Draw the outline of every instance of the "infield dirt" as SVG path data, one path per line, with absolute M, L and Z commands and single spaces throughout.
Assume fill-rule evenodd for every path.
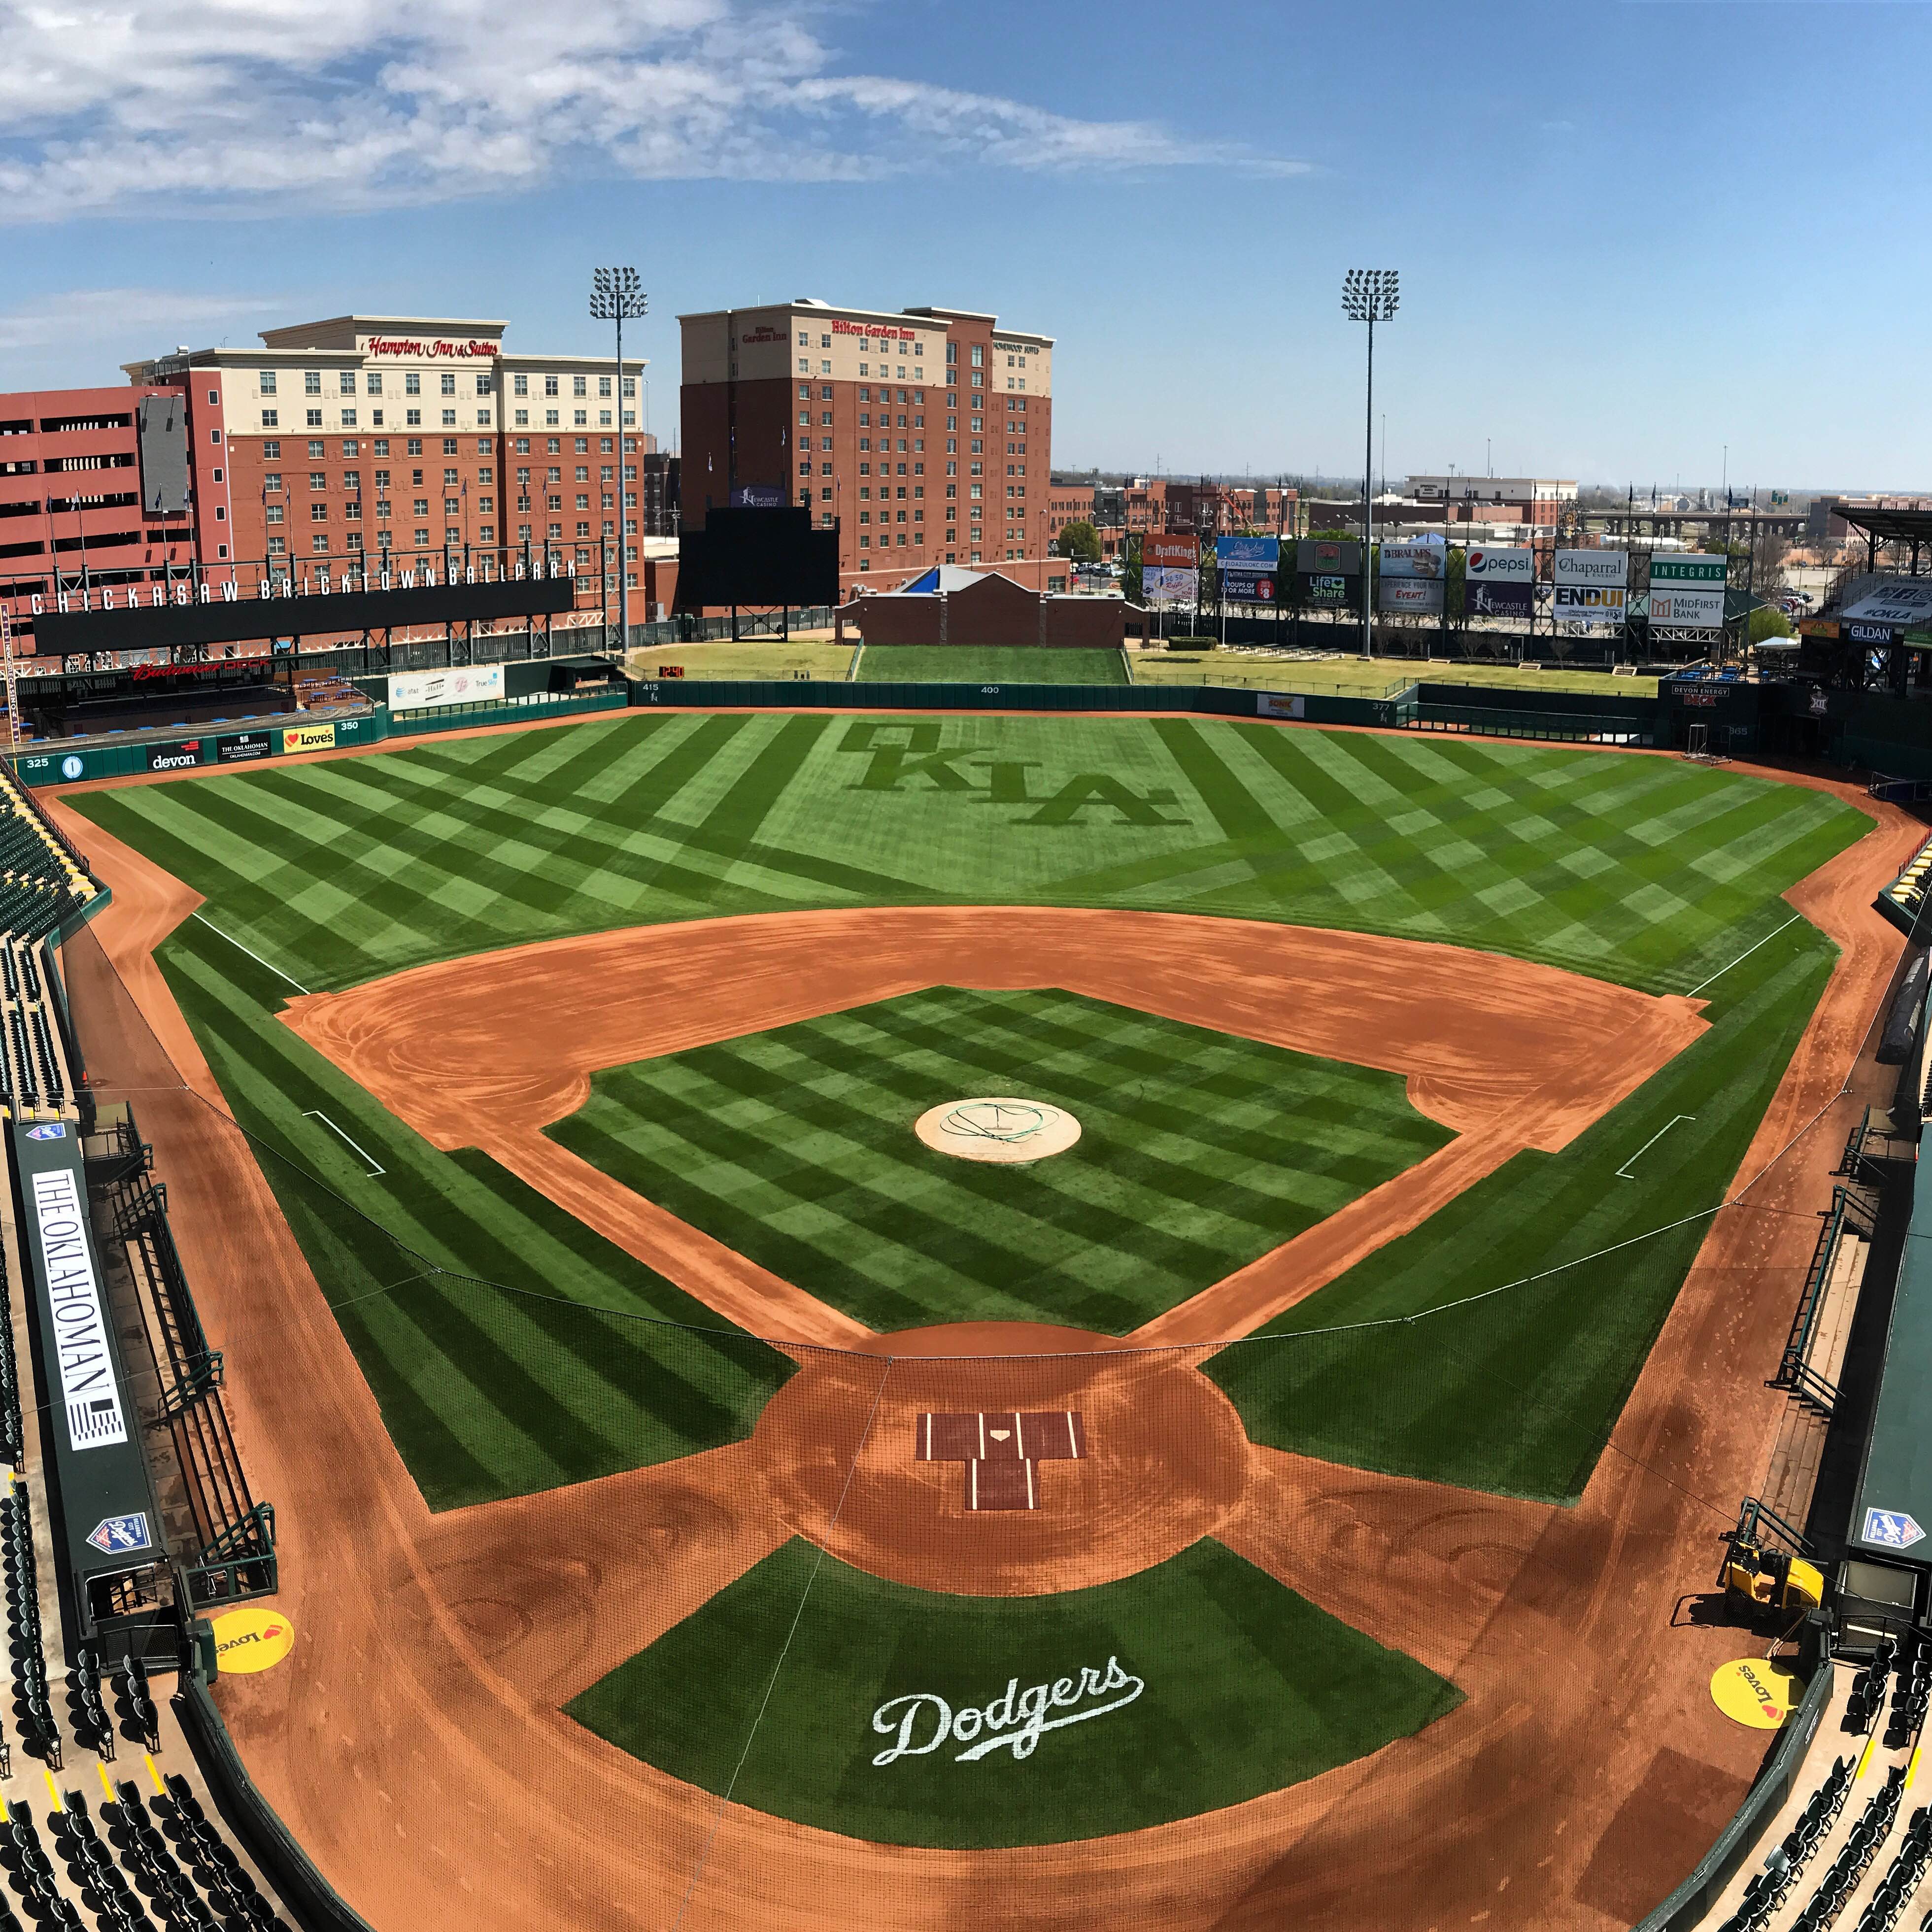
M 562 1700 L 695 1606 L 818 1508 L 769 1480 L 760 1440 L 574 1490 L 430 1516 L 389 1442 L 369 1389 L 245 1144 L 218 1111 L 205 1065 L 148 955 L 194 896 L 88 824 L 64 819 L 116 897 L 94 928 L 154 1034 L 130 1016 L 118 1049 L 96 1036 L 91 1070 L 105 1094 L 134 1093 L 208 1328 L 227 1352 L 230 1408 L 257 1490 L 278 1503 L 287 1610 L 304 1640 L 285 1666 L 221 1688 L 221 1704 L 252 1774 L 326 1875 L 376 1928 L 1004 1926 L 1627 1926 L 1674 1885 L 1755 1769 L 1760 1742 L 1711 1713 L 1704 1682 L 1738 1636 L 1672 1620 L 1681 1600 L 1707 1589 L 1725 1516 L 1762 1467 L 1781 1402 L 1758 1386 L 1773 1365 L 1852 1110 L 1890 1088 L 1859 1048 L 1900 950 L 1868 902 L 1923 835 L 1916 821 L 1832 782 L 1802 780 L 1836 792 L 1878 820 L 1878 829 L 1787 895 L 1844 952 L 1744 1165 L 1744 1204 L 1719 1214 L 1580 1504 L 1573 1510 L 1470 1494 L 1251 1449 L 1238 1494 L 1208 1486 L 1216 1535 L 1350 1621 L 1457 1682 L 1467 1701 L 1424 1734 L 1288 1790 L 1169 1827 L 1040 1850 L 965 1853 L 875 1846 L 721 1804 L 604 1745 L 558 1712 Z M 1522 1108 L 1452 1056 L 1416 1104 L 1462 1131 L 1442 1159 Z M 1077 948 L 1056 923 L 1051 982 L 1114 999 L 1138 964 L 1104 926 Z M 770 1322 L 772 1303 L 723 1250 L 705 1258 Z M 860 914 L 867 972 L 904 914 Z M 567 1112 L 582 1066 L 555 1077 L 544 1104 Z M 1559 1096 L 1549 1094 L 1536 1132 L 1563 1132 Z M 1248 1307 L 1244 1293 L 1208 1330 L 1225 1336 Z M 994 1330 L 961 1342 L 994 1351 L 1019 1338 Z M 1463 954 L 1486 980 L 1505 962 Z M 1212 981 L 1190 951 L 1188 981 Z

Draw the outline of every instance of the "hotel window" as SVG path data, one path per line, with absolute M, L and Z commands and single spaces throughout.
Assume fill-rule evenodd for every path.
M 277 371 L 265 370 L 259 373 L 259 392 L 263 397 L 277 394 Z
M 338 391 L 340 394 L 352 395 L 357 393 L 356 371 L 344 370 L 338 373 Z
M 456 392 L 456 376 L 453 371 L 444 371 L 440 374 L 440 393 L 445 395 L 454 395 Z
M 261 412 L 261 427 L 266 429 L 278 428 L 278 411 L 274 409 L 265 409 Z
M 270 537 L 268 541 L 268 552 L 269 555 L 279 556 L 286 554 L 286 539 L 284 537 L 278 536 Z
M 588 511 L 590 506 L 590 500 L 587 494 L 580 493 L 577 495 L 575 506 L 579 512 Z
M 265 506 L 265 520 L 270 524 L 280 524 L 284 520 L 284 506 L 279 503 L 270 503 Z
M 452 409 L 442 411 L 442 425 L 446 428 L 454 427 L 457 422 L 457 412 Z
M 612 394 L 612 378 L 607 376 L 599 377 L 598 394 L 601 398 L 609 399 Z
M 554 428 L 558 427 L 560 423 L 560 412 L 556 410 L 549 410 L 545 412 L 545 427 Z
M 444 501 L 445 517 L 452 518 L 460 515 L 461 512 L 461 500 L 459 496 L 446 496 Z
M 494 514 L 494 496 L 490 494 L 479 494 L 477 502 L 477 507 L 479 515 L 489 515 Z
M 417 371 L 408 371 L 404 374 L 404 394 L 410 395 L 421 394 L 421 374 Z
M 422 413 L 420 409 L 410 409 L 406 411 L 406 428 L 419 428 L 421 424 Z
M 414 543 L 418 548 L 428 548 L 429 541 L 429 532 L 425 529 L 418 529 L 414 532 Z
M 322 412 L 317 408 L 305 411 L 306 426 L 311 428 L 321 428 L 322 422 Z
M 311 522 L 315 523 L 327 522 L 328 516 L 328 508 L 326 502 L 315 502 L 311 504 Z
M 328 554 L 329 545 L 328 536 L 325 533 L 317 533 L 312 537 L 312 552 L 317 556 Z
M 829 428 L 833 424 L 833 412 L 829 410 L 821 412 L 820 421 L 822 427 Z
M 528 427 L 529 411 L 520 409 L 514 412 L 514 427 L 520 428 Z
M 353 470 L 345 470 L 343 474 L 343 486 L 346 490 L 359 490 L 361 487 L 360 471 Z
M 832 372 L 832 365 L 830 359 L 820 361 L 820 374 L 830 376 Z
M 572 394 L 574 397 L 585 397 L 588 394 L 586 376 L 578 375 L 572 377 Z
M 318 370 L 304 371 L 304 394 L 320 396 L 322 392 L 321 373 Z
M 357 411 L 352 408 L 344 408 L 340 412 L 340 426 L 346 428 L 356 427 L 357 423 Z
M 486 428 L 489 426 L 491 420 L 491 412 L 487 409 L 479 409 L 477 412 L 476 420 L 478 426 Z
M 598 420 L 600 427 L 608 428 L 611 426 L 612 420 L 612 412 L 608 409 L 600 410 L 598 413 Z
M 527 374 L 518 374 L 513 376 L 513 393 L 515 396 L 524 397 L 529 394 Z
M 808 358 L 798 358 L 798 372 L 801 374 L 807 374 L 810 373 L 810 361 Z M 800 340 L 802 343 L 806 338 L 801 335 Z
M 578 428 L 586 428 L 588 422 L 588 412 L 584 410 L 576 410 L 573 415 L 574 426 Z
M 484 544 L 494 542 L 494 524 L 484 524 L 479 527 L 478 541 Z
M 419 518 L 426 518 L 428 513 L 428 502 L 427 499 L 416 499 L 412 503 L 412 515 Z
M 365 374 L 364 385 L 367 393 L 373 397 L 382 394 L 382 373 L 379 370 L 370 370 Z
M 547 375 L 544 380 L 544 393 L 546 398 L 556 398 L 559 394 L 559 378 L 554 375 Z

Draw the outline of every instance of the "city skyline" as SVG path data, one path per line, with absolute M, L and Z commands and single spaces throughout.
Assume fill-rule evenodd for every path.
M 268 34 L 221 13 L 133 10 L 111 44 L 0 6 L 22 59 L 1 82 L 14 132 L 1 164 L 16 273 L 0 330 L 8 388 L 91 385 L 176 344 L 236 347 L 304 313 L 513 314 L 528 340 L 594 354 L 602 333 L 586 313 L 592 264 L 634 260 L 651 297 L 635 335 L 653 430 L 675 434 L 679 314 L 824 296 L 887 310 L 922 299 L 1027 318 L 1059 340 L 1054 457 L 1065 470 L 1360 477 L 1361 345 L 1338 299 L 1348 267 L 1399 267 L 1404 308 L 1377 337 L 1377 414 L 1387 411 L 1387 475 L 1446 470 L 1562 475 L 1605 485 L 1912 490 L 1921 482 L 1932 409 L 1886 372 L 1910 327 L 1926 274 L 1859 182 L 1907 172 L 1919 153 L 1906 78 L 1932 40 L 1924 9 L 1877 4 L 1628 4 L 1579 16 L 1506 4 L 1471 27 L 1420 14 L 1369 34 L 1305 7 L 1225 8 L 1210 33 L 1176 38 L 1170 13 L 1123 7 L 1099 37 L 1042 40 L 1037 16 L 996 0 L 965 20 L 941 8 L 799 10 L 728 0 L 660 0 L 622 11 L 587 0 L 478 35 L 428 15 L 366 16 L 298 0 Z M 1859 100 L 1858 176 L 1841 160 L 1842 122 L 1800 111 L 1834 92 Z M 988 45 L 1032 47 L 1027 58 L 988 60 Z

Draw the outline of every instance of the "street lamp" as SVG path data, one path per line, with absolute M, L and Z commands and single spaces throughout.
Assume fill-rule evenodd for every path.
M 1364 482 L 1364 538 L 1363 564 L 1363 656 L 1372 656 L 1371 599 L 1372 595 L 1373 430 L 1372 368 L 1374 325 L 1392 319 L 1400 301 L 1398 272 L 1383 269 L 1352 269 L 1346 273 L 1342 305 L 1347 317 L 1367 324 L 1367 390 Z
M 618 592 L 620 620 L 620 661 L 629 646 L 628 545 L 626 526 L 628 500 L 623 458 L 626 446 L 624 430 L 624 368 L 622 347 L 623 322 L 644 317 L 647 314 L 647 298 L 634 268 L 620 266 L 594 268 L 590 312 L 593 319 L 614 321 L 616 330 L 616 399 L 619 501 L 619 554 Z M 608 644 L 608 597 L 606 594 L 606 634 Z

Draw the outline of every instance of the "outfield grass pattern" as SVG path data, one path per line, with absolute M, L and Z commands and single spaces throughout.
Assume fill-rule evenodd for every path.
M 568 1316 L 574 1336 L 627 1314 L 724 1325 L 482 1161 L 430 1149 L 274 1018 L 290 988 L 242 946 L 311 989 L 340 987 L 424 961 L 573 932 L 710 915 L 883 904 L 1114 904 L 1385 932 L 1505 952 L 1658 992 L 1690 992 L 1790 918 L 1778 895 L 1866 829 L 1864 817 L 1828 796 L 1675 760 L 1488 742 L 1324 732 L 1205 721 L 992 717 L 907 719 L 649 714 L 423 746 L 416 750 L 83 795 L 80 808 L 206 895 L 208 903 L 163 949 L 163 964 L 242 1123 L 394 1232 L 402 1247 L 340 1209 L 304 1207 L 292 1172 L 269 1166 L 416 1478 L 437 1507 L 543 1487 L 740 1436 L 785 1365 L 742 1336 L 700 1344 L 634 1322 L 636 1369 L 577 1386 L 532 1298 L 461 1283 L 468 1275 L 616 1312 Z M 1535 1495 L 1574 1495 L 1642 1360 L 1704 1223 L 1442 1323 L 1407 1324 L 1416 1352 L 1376 1371 L 1377 1342 L 1322 1369 L 1314 1344 L 1282 1351 L 1263 1376 L 1243 1344 L 1219 1370 L 1258 1437 L 1351 1460 Z M 1714 1204 L 1822 984 L 1831 949 L 1801 922 L 1708 986 L 1714 1033 L 1561 1156 L 1527 1155 L 1296 1310 L 1287 1327 L 1424 1310 Z M 1694 1114 L 1627 1182 L 1614 1169 L 1674 1113 Z M 321 1110 L 388 1171 L 374 1178 L 308 1112 Z
M 1307 1778 L 1424 1728 L 1461 1701 L 1454 1685 L 1334 1618 L 1210 1539 L 1125 1580 L 1058 1596 L 984 1598 L 940 1595 L 885 1582 L 790 1541 L 566 1708 L 587 1729 L 672 1774 L 759 1810 L 880 1843 L 971 1847 L 1054 1844 L 1154 1826 L 1227 1806 Z M 1023 1760 L 1008 1748 L 962 1763 L 957 1742 L 877 1765 L 896 1742 L 898 1712 L 875 1730 L 874 1713 L 890 1701 L 921 1694 L 945 1699 L 949 1712 L 996 1702 L 1007 1687 L 1079 1682 L 1083 1666 L 1103 1672 L 1111 1658 L 1141 1690 L 1118 1708 L 1042 1733 Z M 926 1705 L 910 1743 L 937 1736 L 937 1711 Z
M 1451 1133 L 1408 1106 L 1402 1077 L 1226 1036 L 1068 993 L 938 988 L 597 1075 L 587 1106 L 548 1131 L 578 1155 L 786 1280 L 882 1330 L 956 1320 L 1032 1320 L 1122 1334 L 1267 1252 L 1446 1144 Z M 1082 1126 L 1074 1148 L 1036 1165 L 998 1168 L 964 1162 L 925 1147 L 911 1130 L 920 1114 L 948 1098 L 1018 1094 L 1068 1108 Z
M 1068 685 L 1126 686 L 1130 680 L 1120 650 L 1064 647 L 1006 647 L 956 645 L 937 646 L 868 646 L 857 660 L 856 682 L 944 682 L 982 684 L 1034 682 Z

